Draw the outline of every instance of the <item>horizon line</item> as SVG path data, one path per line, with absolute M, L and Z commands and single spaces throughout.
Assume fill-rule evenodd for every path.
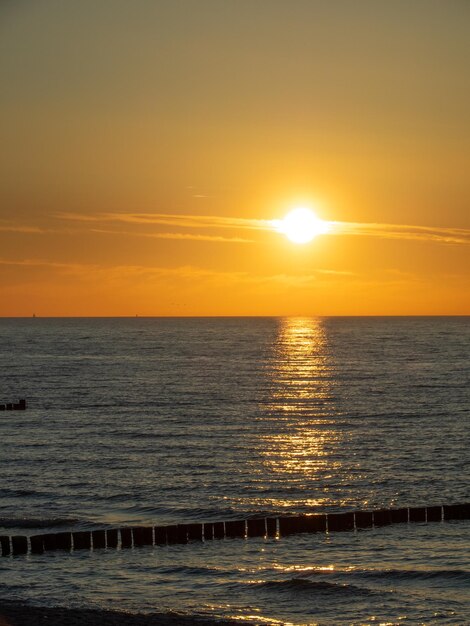
M 463 318 L 470 317 L 470 313 L 452 313 L 430 314 L 385 314 L 317 314 L 289 314 L 285 315 L 281 314 L 277 314 L 225 315 L 127 315 L 31 315 L 0 315 L 0 320 L 33 319 L 244 319 L 256 318 L 263 319 L 296 318 L 445 318 L 451 317 L 456 318 Z

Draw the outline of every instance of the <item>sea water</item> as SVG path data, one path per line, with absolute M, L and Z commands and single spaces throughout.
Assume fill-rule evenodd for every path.
M 0 319 L 1 403 L 27 398 L 27 411 L 0 412 L 0 534 L 30 534 L 134 525 L 243 519 L 258 516 L 469 502 L 470 317 L 438 318 L 232 318 Z M 470 624 L 470 522 L 407 524 L 350 532 L 291 536 L 279 539 L 229 539 L 173 546 L 5 557 L 0 559 L 0 597 L 43 605 L 109 608 L 145 612 L 172 612 L 259 624 L 428 624 Z

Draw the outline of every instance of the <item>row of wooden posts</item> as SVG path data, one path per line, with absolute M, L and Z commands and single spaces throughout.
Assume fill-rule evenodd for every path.
M 419 522 L 423 523 L 470 519 L 470 504 L 455 504 L 442 506 L 416 507 L 322 514 L 307 514 L 215 522 L 169 525 L 165 526 L 125 527 L 118 529 L 101 529 L 89 531 L 83 531 L 52 533 L 28 536 L 0 536 L 1 556 L 35 554 L 58 550 L 72 551 L 79 550 L 129 548 L 143 546 L 183 544 L 193 541 L 207 541 L 216 539 L 251 538 L 278 538 L 299 533 L 308 533 L 348 531 L 384 526 L 390 524 Z
M 24 399 L 20 399 L 18 403 L 8 403 L 0 404 L 0 411 L 9 410 L 25 410 L 26 408 L 26 400 Z

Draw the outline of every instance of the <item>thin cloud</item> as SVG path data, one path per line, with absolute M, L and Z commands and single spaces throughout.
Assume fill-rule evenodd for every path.
M 368 236 L 392 239 L 413 240 L 425 241 L 441 243 L 466 244 L 470 244 L 470 230 L 453 228 L 387 224 L 373 223 L 330 222 L 331 234 L 336 235 Z
M 242 243 L 253 243 L 254 240 L 238 237 L 226 237 L 214 235 L 207 235 L 187 233 L 171 233 L 167 232 L 155 233 L 148 233 L 99 229 L 91 229 L 90 232 L 103 234 L 151 238 L 162 239 L 185 240 L 202 241 L 219 242 Z
M 353 272 L 347 271 L 338 270 L 322 269 L 316 269 L 318 270 L 314 270 L 319 274 L 329 275 L 344 276 L 353 276 L 354 274 Z
M 84 277 L 93 275 L 95 279 L 98 275 L 105 279 L 124 281 L 133 280 L 137 277 L 147 279 L 178 278 L 191 281 L 202 280 L 224 284 L 228 282 L 255 285 L 270 284 L 304 286 L 327 278 L 338 279 L 354 276 L 354 273 L 323 269 L 315 269 L 304 275 L 283 273 L 279 274 L 254 274 L 239 271 L 225 272 L 188 265 L 171 268 L 167 267 L 136 265 L 99 266 L 95 264 L 63 263 L 41 259 L 30 259 L 12 260 L 0 258 L 0 266 L 10 266 L 30 268 L 47 269 L 63 274 L 72 274 L 77 277 Z
M 50 231 L 47 231 L 38 227 L 26 226 L 19 226 L 21 225 L 15 226 L 16 225 L 8 226 L 0 225 L 0 232 L 6 232 L 26 234 L 44 234 Z
M 16 266 L 39 267 L 50 267 L 65 268 L 72 267 L 72 264 L 68 264 L 53 262 L 45 260 L 39 259 L 32 259 L 12 260 L 0 258 L 0 265 L 9 266 Z
M 103 213 L 95 215 L 91 215 L 71 213 L 61 213 L 57 216 L 62 219 L 79 221 L 104 222 L 122 222 L 136 224 L 153 224 L 175 226 L 187 228 L 230 228 L 256 230 L 273 230 L 273 221 L 269 220 L 215 216 L 201 216 L 191 215 L 156 213 Z
M 93 215 L 72 213 L 59 213 L 58 218 L 71 221 L 101 223 L 123 223 L 139 225 L 171 226 L 186 229 L 232 229 L 271 232 L 279 232 L 279 220 L 254 219 L 244 218 L 200 215 L 175 215 L 163 213 L 123 213 L 110 212 Z M 410 240 L 448 244 L 470 245 L 470 229 L 392 224 L 327 221 L 328 229 L 327 235 L 356 236 L 374 237 L 401 240 Z M 187 239 L 205 241 L 234 242 L 252 243 L 254 240 L 239 237 L 231 238 L 214 235 L 195 235 L 188 233 L 159 232 L 155 233 L 125 233 L 121 231 L 121 234 L 148 236 L 165 239 Z M 100 229 L 93 231 L 110 234 L 117 231 L 112 231 Z

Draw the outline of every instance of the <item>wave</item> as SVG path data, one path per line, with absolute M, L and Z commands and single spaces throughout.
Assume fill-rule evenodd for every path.
M 211 614 L 196 613 L 191 615 L 176 611 L 140 613 L 133 613 L 129 611 L 112 610 L 96 607 L 68 606 L 47 606 L 43 604 L 31 604 L 27 602 L 6 600 L 2 599 L 0 603 L 0 613 L 6 618 L 15 622 L 28 623 L 78 624 L 85 624 L 97 626 L 104 624 L 132 625 L 136 626 L 144 624 L 160 624 L 168 626 L 195 626 L 202 624 L 218 626 L 234 624 L 231 620 L 220 620 Z
M 234 507 L 223 507 L 171 506 L 167 506 L 163 504 L 159 506 L 140 504 L 134 504 L 132 505 L 120 507 L 120 512 L 131 514 L 150 514 L 156 517 L 163 516 L 166 521 L 156 520 L 162 523 L 182 523 L 203 522 L 224 521 L 243 520 L 252 518 L 280 516 L 282 513 L 266 510 L 254 508 L 250 509 L 238 509 Z M 127 494 L 117 493 L 116 494 L 107 496 L 107 500 L 115 502 L 129 503 Z M 178 489 L 172 486 L 167 489 L 170 492 L 176 492 Z M 183 491 L 186 488 L 183 486 L 178 490 Z M 166 491 L 163 487 L 160 491 Z
M 0 518 L 0 527 L 7 528 L 41 529 L 62 527 L 67 526 L 75 526 L 87 523 L 82 520 L 71 518 L 62 518 L 58 517 L 56 518 Z
M 450 570 L 445 569 L 441 570 L 358 570 L 347 573 L 366 578 L 397 580 L 413 580 L 418 581 L 420 580 L 427 581 L 435 579 L 443 579 L 459 581 L 468 581 L 470 584 L 470 571 L 464 570 Z
M 8 498 L 12 496 L 16 498 L 27 498 L 31 496 L 35 496 L 42 495 L 37 491 L 33 489 L 10 489 L 7 487 L 3 487 L 0 491 L 0 497 L 4 497 Z
M 189 576 L 193 575 L 198 576 L 221 576 L 228 577 L 234 573 L 230 569 L 224 568 L 204 566 L 176 565 L 163 565 L 158 568 L 158 574 L 181 574 L 185 576 Z
M 307 578 L 291 578 L 291 579 L 279 581 L 268 581 L 255 583 L 257 588 L 263 588 L 277 592 L 298 593 L 315 593 L 336 595 L 352 595 L 356 596 L 363 595 L 375 595 L 375 592 L 367 588 L 345 583 L 339 583 L 323 581 L 314 581 Z

